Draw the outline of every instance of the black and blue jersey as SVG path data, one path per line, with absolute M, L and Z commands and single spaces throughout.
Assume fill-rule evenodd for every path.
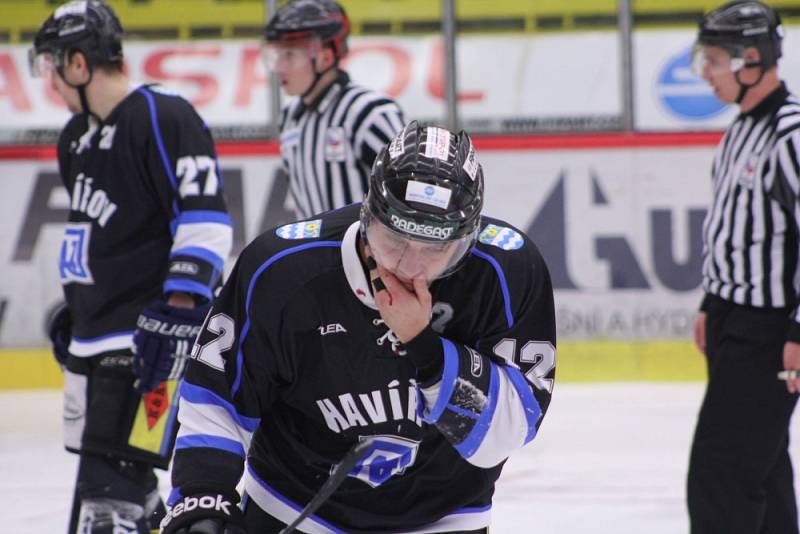
M 359 204 L 267 232 L 247 246 L 214 304 L 196 344 L 182 385 L 179 418 L 181 425 L 174 452 L 172 503 L 185 496 L 213 492 L 233 495 L 241 476 L 250 501 L 285 523 L 291 522 L 329 476 L 331 468 L 357 441 L 369 441 L 369 453 L 327 502 L 298 528 L 309 533 L 449 532 L 481 529 L 489 524 L 494 486 L 507 456 L 534 439 L 550 402 L 555 372 L 555 323 L 552 286 L 546 266 L 534 244 L 520 231 L 499 220 L 483 217 L 478 241 L 459 271 L 433 283 L 432 344 L 401 343 L 381 318 L 373 300 L 368 279 L 357 252 Z M 422 384 L 409 356 L 413 350 L 435 351 L 443 362 L 441 376 Z
M 210 300 L 219 281 L 232 244 L 232 224 L 222 196 L 222 179 L 218 166 L 213 140 L 205 124 L 188 101 L 152 86 L 135 87 L 102 122 L 83 114 L 74 116 L 62 131 L 58 145 L 59 170 L 70 197 L 70 212 L 60 252 L 59 274 L 73 319 L 71 353 L 79 357 L 130 348 L 138 314 L 151 301 L 170 291 L 183 291 Z

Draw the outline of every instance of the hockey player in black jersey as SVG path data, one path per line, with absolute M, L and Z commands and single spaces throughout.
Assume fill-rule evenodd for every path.
M 59 272 L 67 304 L 51 324 L 50 335 L 65 372 L 64 430 L 66 447 L 80 456 L 70 531 L 88 534 L 148 532 L 163 511 L 153 467 L 167 468 L 175 432 L 176 382 L 220 277 L 232 244 L 232 227 L 222 196 L 222 185 L 213 142 L 207 127 L 187 101 L 152 86 L 133 86 L 123 70 L 120 22 L 110 6 L 99 0 L 70 2 L 57 8 L 38 31 L 30 56 L 33 74 L 43 76 L 74 114 L 61 134 L 57 149 L 60 174 L 70 197 L 70 210 L 60 254 Z
M 489 527 L 494 486 L 507 457 L 535 437 L 550 402 L 555 376 L 555 325 L 552 286 L 546 265 L 536 247 L 523 233 L 503 221 L 482 216 L 484 177 L 467 134 L 411 123 L 382 150 L 373 168 L 366 201 L 266 232 L 245 249 L 211 310 L 193 351 L 182 386 L 172 479 L 171 508 L 162 524 L 162 533 L 276 533 L 292 521 L 326 481 L 333 467 L 355 443 L 367 442 L 369 451 L 319 510 L 299 525 L 301 533 L 485 533 Z M 243 475 L 245 496 L 240 510 L 236 486 Z

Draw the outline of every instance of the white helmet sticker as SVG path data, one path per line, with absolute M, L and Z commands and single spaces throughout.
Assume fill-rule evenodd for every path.
M 425 157 L 434 158 L 444 161 L 448 161 L 448 157 L 451 138 L 451 133 L 447 130 L 436 127 L 427 127 L 427 140 L 425 150 Z
M 408 181 L 406 187 L 405 200 L 422 203 L 444 209 L 448 207 L 452 193 L 450 189 L 422 182 L 414 181 Z
M 65 16 L 72 15 L 84 15 L 87 10 L 87 2 L 85 1 L 76 1 L 65 4 L 57 8 L 54 13 L 54 19 L 59 19 Z
M 397 136 L 390 144 L 388 150 L 390 157 L 394 159 L 403 154 L 404 150 L 402 136 Z
M 473 147 L 470 143 L 470 148 L 467 156 L 463 165 L 463 169 L 470 178 L 470 179 L 474 181 L 476 177 L 478 171 L 479 165 L 475 156 L 475 152 Z

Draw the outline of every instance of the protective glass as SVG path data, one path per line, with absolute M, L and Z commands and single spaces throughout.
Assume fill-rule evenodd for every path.
M 310 64 L 312 59 L 316 56 L 320 49 L 320 44 L 319 40 L 306 40 L 304 41 L 276 42 L 267 42 L 262 48 L 262 53 L 266 66 L 270 71 L 285 70 L 293 70 Z
M 712 74 L 723 74 L 729 72 L 735 73 L 742 69 L 745 65 L 745 59 L 737 54 L 732 54 L 728 51 L 724 49 L 696 43 L 693 48 L 691 65 L 693 74 L 698 77 L 702 77 L 706 67 Z
M 37 53 L 35 49 L 32 48 L 28 50 L 28 56 L 29 70 L 32 77 L 40 77 L 45 78 L 50 76 L 56 67 L 56 63 L 54 55 L 50 52 Z
M 378 264 L 391 272 L 403 281 L 409 281 L 416 278 L 424 278 L 428 283 L 448 275 L 457 267 L 474 243 L 475 231 L 454 240 L 442 241 L 434 241 L 418 239 L 391 229 L 372 216 L 367 216 L 364 221 L 368 244 Z

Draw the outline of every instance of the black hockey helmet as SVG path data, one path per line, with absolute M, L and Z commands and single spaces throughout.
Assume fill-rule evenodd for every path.
M 707 46 L 718 46 L 728 51 L 732 58 L 743 58 L 745 50 L 750 47 L 758 48 L 761 59 L 759 63 L 741 65 L 748 67 L 760 66 L 765 70 L 777 64 L 778 59 L 782 56 L 782 46 L 783 32 L 780 16 L 771 8 L 760 1 L 752 0 L 737 0 L 725 4 L 707 14 L 699 24 L 697 44 Z
M 432 244 L 456 243 L 450 262 L 437 277 L 444 276 L 455 270 L 475 242 L 480 224 L 484 184 L 482 167 L 477 161 L 472 141 L 466 132 L 454 133 L 446 129 L 433 126 L 423 127 L 413 120 L 378 155 L 371 170 L 369 190 L 361 210 L 361 228 L 367 242 L 371 243 L 369 229 L 373 220 L 379 221 L 384 227 L 406 239 Z
M 265 40 L 269 43 L 290 43 L 318 38 L 323 46 L 330 45 L 337 60 L 343 57 L 348 52 L 347 39 L 350 29 L 350 22 L 343 7 L 338 3 L 332 0 L 293 0 L 279 8 L 270 19 L 265 28 Z
M 48 55 L 56 70 L 62 75 L 66 54 L 79 50 L 85 57 L 90 69 L 97 65 L 111 63 L 122 59 L 122 39 L 123 29 L 117 16 L 109 5 L 101 0 L 80 0 L 70 2 L 58 7 L 55 11 L 43 24 L 35 37 L 34 44 L 29 53 L 29 61 L 33 75 L 39 75 L 39 58 L 43 55 Z

